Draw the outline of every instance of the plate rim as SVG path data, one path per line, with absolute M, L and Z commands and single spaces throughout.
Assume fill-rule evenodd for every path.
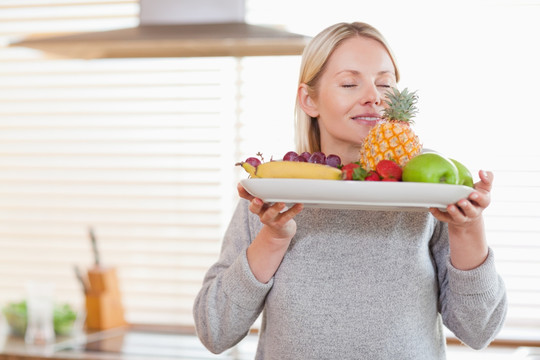
M 284 178 L 247 178 L 240 181 L 241 185 L 253 196 L 257 196 L 250 184 L 269 182 L 275 185 L 281 182 L 285 183 L 294 184 L 311 183 L 323 186 L 339 184 L 345 187 L 363 187 L 369 190 L 378 190 L 386 188 L 407 188 L 412 189 L 431 188 L 432 191 L 438 188 L 442 190 L 451 187 L 458 192 L 463 192 L 463 198 L 467 198 L 474 189 L 470 187 L 463 185 L 432 183 L 410 182 L 357 181 L 351 180 L 339 180 Z M 445 210 L 447 205 L 437 201 L 410 201 L 406 202 L 394 201 L 382 201 L 378 202 L 353 200 L 349 201 L 337 200 L 335 201 L 322 199 L 291 199 L 286 197 L 272 196 L 263 196 L 259 198 L 268 203 L 281 202 L 290 203 L 302 203 L 308 206 L 315 207 L 338 208 L 378 209 L 383 208 L 409 210 L 428 209 L 433 207 Z

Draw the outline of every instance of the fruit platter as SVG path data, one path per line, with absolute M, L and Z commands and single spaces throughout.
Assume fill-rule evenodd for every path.
M 265 161 L 261 153 L 237 163 L 249 174 L 249 178 L 241 181 L 242 186 L 252 195 L 268 202 L 302 203 L 308 206 L 335 208 L 383 210 L 395 209 L 400 210 L 426 210 L 433 207 L 443 209 L 461 199 L 467 198 L 474 189 L 473 179 L 467 167 L 458 161 L 436 152 L 424 149 L 418 137 L 411 128 L 411 119 L 416 111 L 416 92 L 394 90 L 387 95 L 387 107 L 384 111 L 384 120 L 373 126 L 362 142 L 357 161 L 343 164 L 340 157 L 334 154 L 326 154 L 320 151 L 287 152 L 281 159 Z
M 288 204 L 301 203 L 308 207 L 373 210 L 425 211 L 432 207 L 443 209 L 463 198 L 467 198 L 473 190 L 471 173 L 460 163 L 433 152 L 425 152 L 416 156 L 403 169 L 392 160 L 380 160 L 374 170 L 367 170 L 358 162 L 342 165 L 339 158 L 335 155 L 326 157 L 323 153 L 317 152 L 312 154 L 306 153 L 299 155 L 290 150 L 282 159 L 263 162 L 257 158 L 251 157 L 237 164 L 245 169 L 251 177 L 241 180 L 242 186 L 252 195 L 268 203 L 283 202 Z

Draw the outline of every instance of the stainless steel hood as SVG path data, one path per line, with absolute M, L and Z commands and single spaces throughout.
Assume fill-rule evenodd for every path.
M 288 32 L 275 28 L 244 23 L 244 0 L 140 0 L 140 23 L 139 27 L 108 31 L 85 33 L 54 37 L 22 40 L 9 45 L 12 46 L 22 46 L 40 50 L 55 55 L 63 57 L 88 59 L 101 58 L 164 57 L 238 56 L 299 55 L 309 39 L 305 36 Z

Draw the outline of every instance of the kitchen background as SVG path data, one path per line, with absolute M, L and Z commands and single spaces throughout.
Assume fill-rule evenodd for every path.
M 74 273 L 74 265 L 86 270 L 93 262 L 88 229 L 93 228 L 103 264 L 117 267 L 127 320 L 132 323 L 192 326 L 191 307 L 205 272 L 219 253 L 220 241 L 236 201 L 235 183 L 247 175 L 233 164 L 260 151 L 267 157 L 279 157 L 293 148 L 293 111 L 299 55 L 77 59 L 10 44 L 29 36 L 34 38 L 135 27 L 139 24 L 140 3 L 136 0 L 67 0 L 3 0 L 0 9 L 0 305 L 23 298 L 26 281 L 55 282 L 55 298 L 81 308 L 84 299 Z M 475 172 L 482 167 L 496 172 L 492 205 L 485 214 L 490 241 L 509 291 L 510 311 L 500 340 L 540 340 L 540 156 L 537 149 L 539 116 L 537 111 L 540 53 L 538 46 L 540 7 L 538 0 L 522 1 L 357 1 L 335 0 L 331 2 L 245 0 L 245 22 L 269 26 L 310 37 L 337 21 L 366 21 L 381 29 L 394 49 L 403 75 L 401 86 L 420 90 L 420 111 L 415 126 L 426 147 L 436 149 L 467 164 Z

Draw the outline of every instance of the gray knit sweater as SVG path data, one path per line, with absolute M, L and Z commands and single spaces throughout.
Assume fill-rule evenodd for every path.
M 245 251 L 262 227 L 259 218 L 249 212 L 247 200 L 241 200 L 226 233 L 219 260 L 209 270 L 194 305 L 194 317 L 199 338 L 211 352 L 220 353 L 238 343 L 247 333 L 254 321 L 263 313 L 256 359 L 310 359 L 401 359 L 428 360 L 445 359 L 445 342 L 443 324 L 465 343 L 477 349 L 487 346 L 503 325 L 507 305 L 504 284 L 496 272 L 492 251 L 483 265 L 471 271 L 460 271 L 450 265 L 447 226 L 439 222 L 428 212 L 392 212 L 306 208 L 296 217 L 297 232 L 275 276 L 268 284 L 259 283 L 250 271 Z

